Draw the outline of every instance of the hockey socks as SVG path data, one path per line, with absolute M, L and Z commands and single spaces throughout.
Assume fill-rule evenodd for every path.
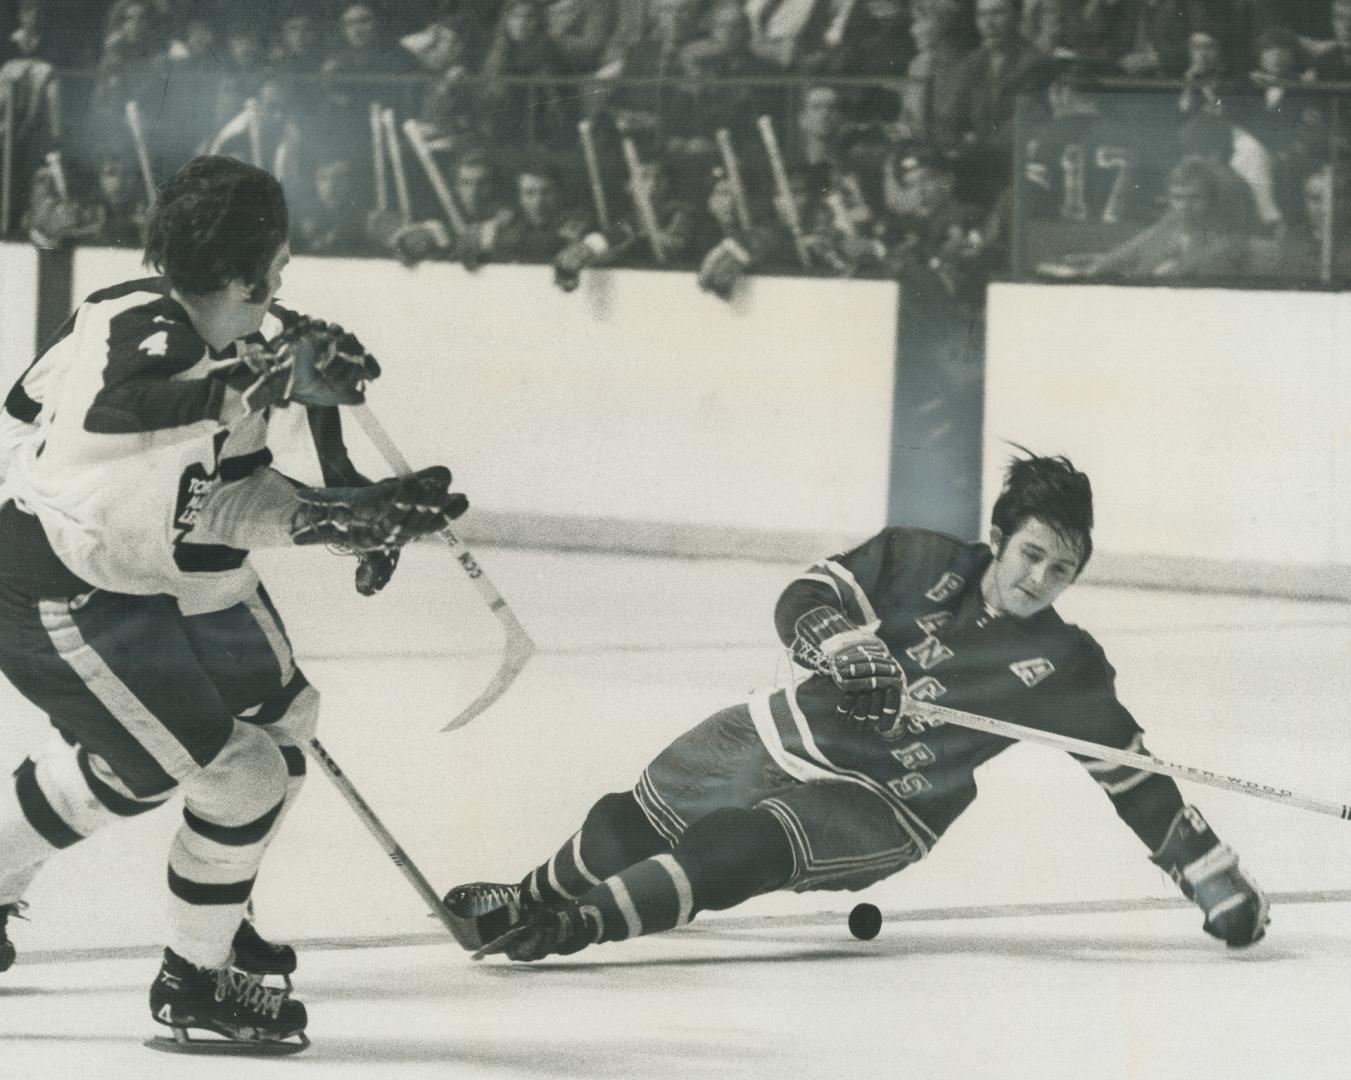
M 609 876 L 641 860 L 668 848 L 668 844 L 652 827 L 630 792 L 604 795 L 592 808 L 581 829 L 546 862 L 533 870 L 521 881 L 521 894 L 544 905 L 557 906 L 578 898 Z
M 654 855 L 614 875 L 577 899 L 581 908 L 595 907 L 601 917 L 596 941 L 612 941 L 671 929 L 688 922 L 698 911 L 726 909 L 786 884 L 792 872 L 792 851 L 782 827 L 767 811 L 725 808 L 710 813 L 686 830 L 673 852 Z
M 478 956 L 501 952 L 513 960 L 532 961 L 551 955 L 568 955 L 590 945 L 664 931 L 686 924 L 702 909 L 724 909 L 786 884 L 792 874 L 792 851 L 787 837 L 777 820 L 766 811 L 725 807 L 708 815 L 686 830 L 675 850 L 650 856 L 596 884 L 573 901 L 554 907 L 536 903 L 532 912 L 527 901 L 524 920 L 514 930 L 479 951 Z

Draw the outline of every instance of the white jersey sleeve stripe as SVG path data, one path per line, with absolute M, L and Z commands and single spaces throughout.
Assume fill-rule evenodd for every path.
M 826 560 L 824 566 L 845 585 L 849 591 L 849 595 L 859 610 L 862 627 L 874 633 L 880 625 L 880 621 L 867 595 L 849 570 L 835 560 Z

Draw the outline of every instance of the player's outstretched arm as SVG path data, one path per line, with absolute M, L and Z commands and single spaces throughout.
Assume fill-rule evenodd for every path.
M 899 719 L 906 692 L 906 676 L 886 644 L 874 633 L 853 623 L 837 608 L 822 604 L 802 614 L 795 622 L 795 632 L 790 648 L 795 661 L 832 679 L 842 696 L 838 711 L 860 726 L 870 726 L 879 731 L 888 731 Z
M 1151 857 L 1151 861 L 1166 871 L 1185 895 L 1199 906 L 1205 915 L 1203 930 L 1233 946 L 1249 945 L 1263 938 L 1269 919 L 1269 907 L 1266 897 L 1253 879 L 1239 865 L 1238 856 L 1216 836 L 1195 806 L 1185 806 L 1174 818 L 1160 847 Z

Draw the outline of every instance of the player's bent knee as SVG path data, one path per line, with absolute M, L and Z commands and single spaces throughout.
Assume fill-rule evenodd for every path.
M 705 909 L 719 910 L 734 906 L 750 898 L 782 887 L 791 877 L 793 866 L 792 850 L 783 827 L 773 815 L 761 809 L 722 808 L 705 815 L 687 829 L 675 851 Z
M 182 783 L 186 806 L 191 812 L 208 821 L 227 827 L 251 822 L 270 812 L 282 802 L 287 791 L 288 771 L 284 756 L 275 741 L 263 729 L 237 721 L 224 747 L 208 765 Z
M 630 791 L 606 794 L 593 805 L 583 825 L 581 854 L 590 866 L 626 866 L 669 849 L 669 844 L 651 824 Z

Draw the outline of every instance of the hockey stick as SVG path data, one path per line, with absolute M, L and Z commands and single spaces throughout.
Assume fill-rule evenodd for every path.
M 388 191 L 382 131 L 381 106 L 375 102 L 369 104 L 369 119 L 372 149 L 372 159 L 375 189 L 376 209 L 383 211 L 389 210 Z
M 399 869 L 435 915 L 453 936 L 455 932 L 449 915 L 436 892 L 390 833 L 342 770 L 316 738 L 310 737 L 305 744 L 306 755 L 319 764 L 362 822 L 376 839 L 383 851 Z
M 765 147 L 776 189 L 783 206 L 783 211 L 799 260 L 804 268 L 810 268 L 811 260 L 796 203 L 793 196 L 786 168 L 771 119 L 768 115 L 763 115 L 756 121 Z
M 412 222 L 412 211 L 407 176 L 403 161 L 394 111 L 386 107 L 381 114 L 381 120 L 386 139 L 389 162 L 393 177 L 395 194 L 401 219 L 405 225 Z
M 490 706 L 507 691 L 535 651 L 535 644 L 501 595 L 485 574 L 475 558 L 450 529 L 446 528 L 439 534 L 447 546 L 456 552 L 456 559 L 491 611 L 503 625 L 505 633 L 505 647 L 501 664 L 489 684 L 479 696 L 440 730 L 446 732 L 464 726 Z M 362 404 L 351 408 L 363 430 L 392 471 L 398 475 L 406 475 L 412 472 L 411 466 L 367 405 Z
M 6 236 L 9 231 L 9 226 L 13 172 L 13 161 L 14 143 L 13 134 L 14 112 L 13 96 L 7 93 L 0 102 L 3 106 L 3 126 L 0 130 L 0 237 Z
M 132 136 L 136 155 L 147 197 L 147 206 L 154 205 L 156 190 L 153 170 L 145 137 L 139 107 L 135 100 L 128 100 L 125 106 L 126 121 Z
M 1293 792 L 1289 790 L 1160 759 L 1150 755 L 1124 750 L 908 698 L 903 709 L 905 714 L 933 724 L 948 723 L 1011 739 L 1039 744 L 1150 773 L 1170 776 L 1224 789 L 1351 821 L 1351 806 Z
M 577 124 L 587 174 L 598 225 L 602 233 L 608 233 L 610 228 L 608 208 L 591 121 L 582 118 Z
M 752 226 L 752 222 L 746 190 L 733 144 L 730 131 L 726 128 L 719 128 L 716 133 L 716 139 L 726 175 L 733 192 L 734 204 L 738 220 L 742 228 L 749 230 Z
M 436 163 L 431 149 L 416 120 L 410 119 L 403 124 L 404 133 L 421 165 L 451 228 L 458 237 L 463 237 L 468 231 L 468 224 L 456 204 L 444 176 Z
M 622 142 L 623 152 L 629 174 L 631 193 L 643 232 L 647 237 L 657 263 L 663 264 L 668 260 L 661 234 L 655 206 L 652 200 L 652 192 L 632 137 L 625 137 Z

